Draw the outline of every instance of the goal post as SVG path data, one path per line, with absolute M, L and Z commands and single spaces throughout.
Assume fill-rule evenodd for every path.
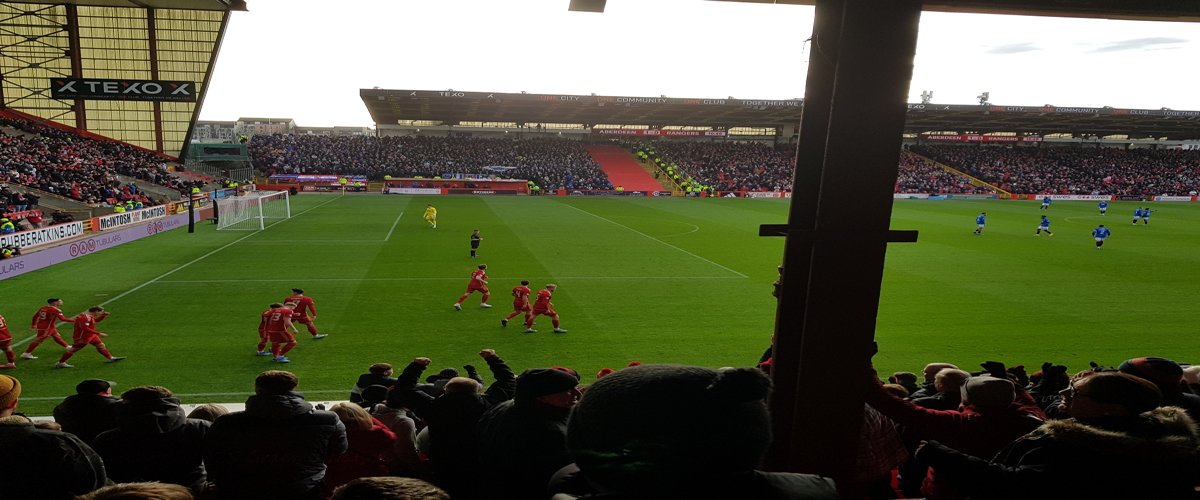
M 240 195 L 224 198 L 216 201 L 219 215 L 217 230 L 263 230 L 270 224 L 267 220 L 284 220 L 291 219 L 290 200 L 288 191 L 250 191 Z

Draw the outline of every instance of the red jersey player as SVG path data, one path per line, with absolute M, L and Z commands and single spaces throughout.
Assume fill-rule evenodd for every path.
M 479 291 L 483 294 L 480 307 L 485 308 L 489 308 L 493 307 L 487 302 L 490 296 L 490 292 L 487 286 L 486 264 L 480 264 L 477 270 L 472 272 L 471 279 L 466 292 L 460 296 L 456 303 L 452 304 L 455 310 L 461 310 L 461 305 L 474 291 Z
M 319 334 L 314 322 L 317 316 L 317 313 L 313 299 L 304 295 L 303 289 L 297 288 L 292 289 L 293 294 L 284 300 L 284 303 L 292 305 L 295 312 L 292 318 L 293 322 L 306 325 L 308 331 L 313 339 L 321 339 L 327 337 L 327 334 Z M 307 313 L 311 310 L 311 318 Z
M 501 320 L 502 327 L 506 327 L 509 320 L 518 315 L 524 313 L 528 319 L 532 307 L 528 299 L 532 292 L 528 286 L 529 280 L 522 280 L 520 285 L 512 288 L 513 304 L 513 311 Z
M 66 362 L 72 357 L 74 353 L 84 348 L 89 344 L 94 346 L 100 354 L 106 358 L 109 363 L 120 361 L 126 359 L 125 357 L 113 357 L 100 338 L 109 336 L 97 330 L 95 324 L 103 320 L 110 314 L 99 306 L 94 306 L 74 318 L 73 344 L 66 350 L 55 365 L 55 368 L 73 368 Z
M 268 339 L 271 343 L 271 350 L 274 361 L 282 363 L 290 362 L 286 355 L 296 344 L 295 338 L 289 330 L 296 329 L 292 324 L 293 311 L 290 304 L 271 304 L 271 309 L 264 313 L 265 319 L 265 331 Z
M 37 334 L 20 358 L 25 359 L 38 359 L 32 353 L 45 339 L 52 338 L 55 342 L 64 347 L 69 345 L 58 332 L 57 325 L 58 321 L 69 322 L 73 321 L 64 315 L 60 308 L 64 304 L 60 298 L 51 298 L 47 300 L 47 305 L 40 308 L 33 317 L 31 327 Z
M 259 341 L 257 346 L 256 355 L 261 356 L 272 356 L 271 352 L 266 350 L 266 347 L 269 342 L 267 331 L 267 324 L 270 317 L 276 310 L 284 306 L 278 303 L 272 303 L 267 311 L 260 314 L 260 323 L 258 327 Z
M 547 284 L 543 290 L 539 290 L 534 304 L 530 313 L 526 315 L 526 328 L 525 333 L 538 333 L 533 328 L 535 318 L 540 315 L 545 315 L 551 317 L 555 333 L 566 333 L 567 330 L 560 328 L 560 319 L 558 313 L 554 310 L 554 306 L 551 301 L 552 293 L 556 290 L 557 284 Z
M 0 365 L 0 369 L 8 369 L 15 368 L 15 354 L 11 347 L 11 340 L 12 338 L 5 319 L 1 314 L 0 317 L 0 350 L 4 351 L 7 360 L 6 364 Z

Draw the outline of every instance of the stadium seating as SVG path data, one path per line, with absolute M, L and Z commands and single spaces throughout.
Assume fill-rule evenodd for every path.
M 286 173 L 364 175 L 377 181 L 387 175 L 395 177 L 431 177 L 467 174 L 531 180 L 545 190 L 564 189 L 605 190 L 613 187 L 607 177 L 578 141 L 550 139 L 522 140 L 444 137 L 342 137 L 295 135 L 257 135 L 248 144 L 254 166 L 269 173 Z
M 1169 195 L 1190 195 L 1200 188 L 1200 151 L 1188 150 L 1057 147 L 991 147 L 936 145 L 913 146 L 912 151 L 959 169 L 1009 192 L 1024 194 L 1048 193 L 1053 194 Z
M 125 175 L 143 182 L 161 185 L 177 191 L 188 191 L 196 182 L 179 180 L 163 169 L 166 159 L 122 143 L 88 138 L 18 118 L 0 118 L 0 181 L 16 183 L 77 200 L 94 206 L 112 204 L 117 201 L 132 200 L 148 203 L 153 201 L 133 183 L 121 184 L 116 175 Z

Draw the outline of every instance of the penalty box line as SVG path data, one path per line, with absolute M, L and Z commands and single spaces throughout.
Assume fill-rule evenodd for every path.
M 742 278 L 748 278 L 748 276 L 740 272 L 684 249 L 666 242 L 630 227 L 601 216 L 576 207 L 563 202 L 563 205 L 575 210 L 615 225 L 635 233 L 686 254 L 715 266 L 733 273 Z
M 112 303 L 145 287 L 160 281 L 164 278 L 192 265 L 236 244 L 264 231 L 266 228 L 262 231 L 256 231 L 235 240 L 171 270 L 137 286 L 96 305 L 103 306 Z M 337 197 L 300 212 L 291 218 L 273 222 L 268 228 L 283 222 L 294 219 L 310 211 L 342 198 Z M 12 344 L 12 347 L 17 347 L 29 342 L 37 337 L 33 335 Z

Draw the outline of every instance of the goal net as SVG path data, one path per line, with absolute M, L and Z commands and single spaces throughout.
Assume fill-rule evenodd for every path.
M 272 219 L 282 220 L 291 218 L 290 201 L 287 191 L 251 191 L 238 196 L 227 197 L 216 201 L 218 224 L 217 230 L 263 230 L 270 224 L 267 220 Z

